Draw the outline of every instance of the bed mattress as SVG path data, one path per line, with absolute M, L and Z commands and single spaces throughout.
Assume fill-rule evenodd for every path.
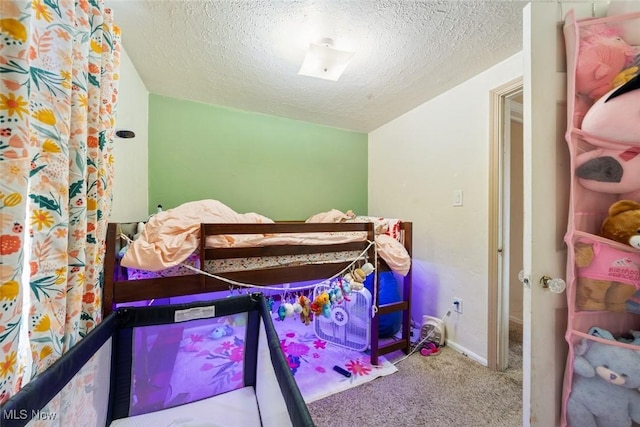
M 161 426 L 174 427 L 188 427 L 257 426 L 261 425 L 261 421 L 254 387 L 245 387 L 206 399 L 159 411 L 116 420 L 111 423 L 109 427 L 157 427 Z
M 361 254 L 357 251 L 341 251 L 330 253 L 308 254 L 289 255 L 265 257 L 256 257 L 212 260 L 206 260 L 204 271 L 213 274 L 218 274 L 227 272 L 242 271 L 279 267 L 311 264 L 316 263 L 324 264 L 331 263 L 335 263 L 356 260 Z M 182 264 L 172 267 L 154 272 L 132 268 L 127 268 L 127 272 L 128 280 L 136 280 L 163 277 L 181 276 L 195 273 L 195 272 L 184 265 L 188 265 L 200 270 L 200 263 L 198 253 L 192 253 Z

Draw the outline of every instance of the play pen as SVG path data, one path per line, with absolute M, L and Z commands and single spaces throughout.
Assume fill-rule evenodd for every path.
M 260 292 L 210 301 L 176 305 L 121 308 L 111 313 L 91 332 L 52 366 L 39 375 L 1 406 L 0 423 L 3 427 L 40 426 L 115 426 L 172 426 L 313 426 L 312 420 L 282 352 L 265 297 Z

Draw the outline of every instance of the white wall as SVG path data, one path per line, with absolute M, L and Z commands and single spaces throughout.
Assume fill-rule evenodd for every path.
M 135 132 L 135 138 L 126 139 L 116 138 L 114 143 L 115 171 L 113 195 L 113 204 L 110 222 L 133 222 L 147 219 L 148 213 L 148 92 L 124 48 L 122 48 L 116 124 L 116 130 L 131 130 Z
M 444 316 L 455 296 L 463 299 L 463 315 L 453 313 L 447 320 L 448 341 L 479 361 L 486 363 L 487 353 L 487 314 L 488 234 L 489 94 L 491 90 L 522 75 L 523 69 L 522 53 L 518 53 L 466 82 L 377 129 L 369 134 L 369 214 L 411 220 L 414 225 L 413 248 L 413 319 L 420 324 L 423 313 L 438 317 Z M 458 189 L 463 190 L 463 207 L 453 207 L 453 192 Z

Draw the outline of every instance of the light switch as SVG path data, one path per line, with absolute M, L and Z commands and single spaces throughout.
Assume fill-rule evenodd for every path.
M 453 206 L 456 207 L 463 206 L 463 191 L 460 189 L 456 190 L 454 190 L 453 197 Z

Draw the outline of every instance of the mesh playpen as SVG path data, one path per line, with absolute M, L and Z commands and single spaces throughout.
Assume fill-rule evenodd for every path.
M 1 407 L 0 423 L 3 427 L 34 426 L 154 426 L 313 426 L 313 422 L 282 352 L 265 297 L 260 292 L 210 301 L 166 306 L 120 308 L 109 315 L 92 331 L 53 365 L 32 380 Z

